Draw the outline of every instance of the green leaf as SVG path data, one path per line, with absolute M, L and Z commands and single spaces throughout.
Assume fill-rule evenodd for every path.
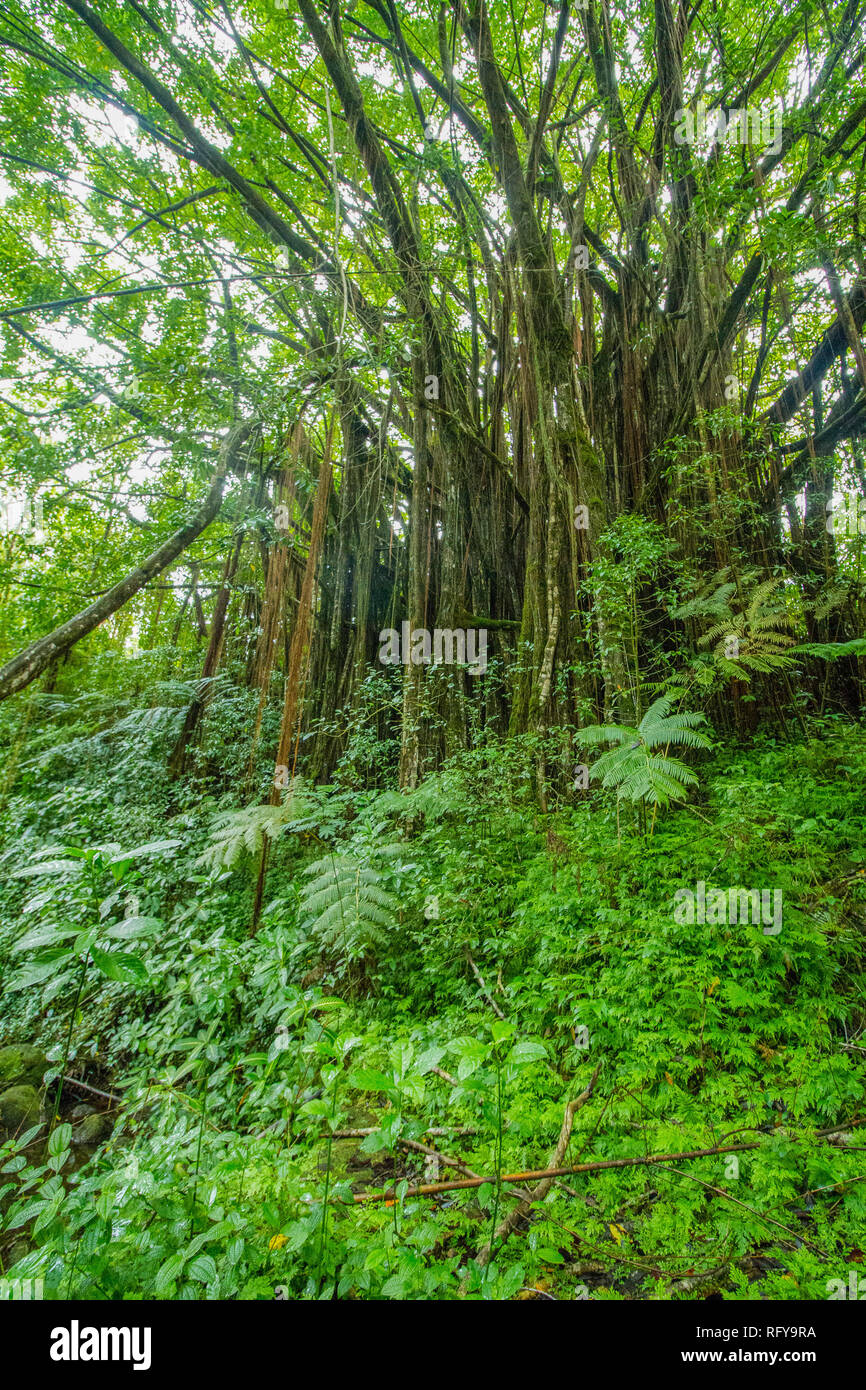
M 182 845 L 183 841 L 179 839 L 168 839 L 151 842 L 127 851 L 122 851 L 109 861 L 110 864 L 121 864 L 136 858 L 144 857 L 176 848 Z
M 393 1078 L 377 1070 L 357 1068 L 350 1073 L 350 1081 L 357 1089 L 375 1091 L 381 1091 L 392 1095 L 395 1091 Z
M 21 1206 L 13 1208 L 5 1224 L 7 1230 L 16 1230 L 36 1219 L 49 1203 L 40 1198 L 27 1201 Z
M 42 925 L 27 933 L 16 941 L 10 948 L 10 954 L 17 954 L 51 945 L 74 936 L 79 932 L 77 927 L 60 928 L 55 926 Z
M 72 1134 L 72 1126 L 68 1123 L 64 1123 L 57 1126 L 52 1133 L 49 1139 L 47 1148 L 50 1155 L 55 1158 L 59 1156 L 70 1147 Z
M 564 1258 L 558 1250 L 546 1246 L 538 1249 L 537 1254 L 539 1258 L 546 1263 L 559 1264 L 564 1264 Z
M 6 988 L 11 992 L 20 990 L 43 982 L 60 971 L 68 962 L 70 958 L 70 951 L 65 948 L 60 948 L 45 954 L 47 955 L 23 968 L 10 978 L 6 984 Z
M 191 1261 L 186 1272 L 189 1279 L 208 1284 L 214 1282 L 217 1277 L 217 1268 L 213 1257 L 207 1254 L 200 1254 Z
M 546 1047 L 540 1042 L 527 1040 L 516 1043 L 509 1053 L 507 1061 L 511 1064 L 517 1066 L 522 1066 L 547 1057 Z
M 109 953 L 94 947 L 91 951 L 92 960 L 98 969 L 109 979 L 123 983 L 142 986 L 148 984 L 149 978 L 147 970 L 143 962 L 136 956 L 126 953 L 115 952 Z
M 41 874 L 52 875 L 75 873 L 80 873 L 82 866 L 80 862 L 73 860 L 52 860 L 26 866 L 12 874 L 12 878 L 20 878 L 33 877 Z
M 163 926 L 162 920 L 151 917 L 135 916 L 127 919 L 108 928 L 104 934 L 108 938 L 121 940 L 134 939 L 153 934 Z
M 183 1254 L 174 1253 L 167 1258 L 157 1272 L 154 1280 L 153 1289 L 155 1294 L 160 1295 L 166 1292 L 172 1284 L 177 1283 L 183 1269 L 185 1258 Z
M 445 1048 L 432 1046 L 419 1055 L 416 1062 L 416 1071 L 421 1076 L 428 1074 L 433 1068 L 438 1065 L 445 1054 Z
M 277 1231 L 281 1223 L 279 1210 L 271 1201 L 265 1201 L 262 1206 L 262 1214 L 266 1223 Z

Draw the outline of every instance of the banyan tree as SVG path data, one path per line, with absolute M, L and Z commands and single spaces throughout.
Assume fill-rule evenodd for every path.
M 400 784 L 411 788 L 444 757 L 487 733 L 540 733 L 605 720 L 636 724 L 658 689 L 700 690 L 722 719 L 792 718 L 805 699 L 859 708 L 862 695 L 860 544 L 866 417 L 864 198 L 866 130 L 864 7 L 856 0 L 828 5 L 582 1 L 445 0 L 436 8 L 403 0 L 152 0 L 148 3 L 28 2 L 0 11 L 3 69 L 27 101 L 2 109 L 3 245 L 3 472 L 9 486 L 44 498 L 47 542 L 13 553 L 0 697 L 39 681 L 74 683 L 81 642 L 99 629 L 195 652 L 201 677 L 170 758 L 178 777 L 219 695 L 224 666 L 257 695 L 248 748 L 251 773 L 267 710 L 283 712 L 268 758 L 287 775 L 330 776 L 344 749 L 347 712 L 400 741 Z M 486 631 L 491 655 L 486 674 L 405 661 L 395 672 L 377 662 L 382 629 Z M 62 519 L 69 507 L 93 510 L 93 553 L 65 554 Z

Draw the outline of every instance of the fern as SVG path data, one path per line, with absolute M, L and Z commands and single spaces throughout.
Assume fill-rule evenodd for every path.
M 777 578 L 765 581 L 756 587 L 742 610 L 735 613 L 727 604 L 733 586 L 726 584 L 720 586 L 711 598 L 721 600 L 721 618 L 698 641 L 698 647 L 712 647 L 712 656 L 717 667 L 726 677 L 751 682 L 751 673 L 768 674 L 785 669 L 792 664 L 792 656 L 789 650 L 795 642 L 790 630 L 797 627 L 797 619 L 787 608 L 772 601 L 781 581 Z M 736 643 L 735 654 L 731 656 L 729 648 L 732 640 Z
M 697 784 L 697 777 L 681 760 L 667 756 L 667 748 L 672 745 L 696 748 L 710 748 L 710 739 L 696 727 L 706 720 L 702 714 L 694 712 L 671 713 L 673 702 L 671 697 L 663 696 L 654 701 L 636 728 L 618 725 L 589 726 L 578 733 L 578 743 L 588 747 L 611 743 L 618 746 L 601 755 L 591 770 L 591 778 L 600 781 L 603 789 L 617 789 L 617 798 L 660 806 L 685 799 L 687 788 Z M 659 755 L 652 751 L 663 746 L 666 753 Z
M 808 643 L 797 646 L 791 649 L 792 653 L 808 655 L 829 661 L 833 661 L 848 656 L 866 656 L 866 639 L 862 637 L 843 642 L 817 643 Z
M 710 593 L 704 591 L 692 599 L 670 610 L 671 617 L 680 620 L 688 618 L 709 617 L 723 618 L 730 613 L 728 601 L 736 590 L 736 585 L 731 582 L 722 582 Z M 711 583 L 725 574 L 722 570 L 721 575 L 717 574 Z
M 274 840 L 309 811 L 309 799 L 301 778 L 296 778 L 289 788 L 281 805 L 253 804 L 241 809 L 221 813 L 215 817 L 211 828 L 212 842 L 197 860 L 197 865 L 213 871 L 233 868 L 244 853 L 255 855 L 260 851 L 266 835 Z
M 444 773 L 435 773 L 430 775 L 416 788 L 410 791 L 384 791 L 377 796 L 371 807 L 378 814 L 398 814 L 402 816 L 424 816 L 428 822 L 438 822 L 449 815 L 462 814 L 465 810 L 465 795 L 454 776 Z
M 357 958 L 385 940 L 396 923 L 398 904 L 396 897 L 382 886 L 384 860 L 403 851 L 401 844 L 387 844 L 379 847 L 365 858 L 355 853 L 332 853 L 311 864 L 306 871 L 311 880 L 301 891 L 301 907 L 311 933 L 325 952 L 337 952 L 347 961 Z

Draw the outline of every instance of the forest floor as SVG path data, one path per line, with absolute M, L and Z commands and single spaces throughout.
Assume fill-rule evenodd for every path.
M 133 788 L 113 766 L 110 743 L 84 761 L 71 749 L 62 793 L 40 799 L 25 782 L 2 810 L 0 1066 L 14 1044 L 38 1048 L 51 1059 L 36 1109 L 7 1127 L 0 1151 L 0 1273 L 44 1278 L 47 1297 L 352 1298 L 828 1299 L 861 1271 L 866 1238 L 864 950 L 866 946 L 866 736 L 852 725 L 827 719 L 795 741 L 765 736 L 704 757 L 693 803 L 661 814 L 643 832 L 602 793 L 568 794 L 545 816 L 533 809 L 528 757 L 518 741 L 464 756 L 414 794 L 409 835 L 405 801 L 394 794 L 308 787 L 272 845 L 262 922 L 250 936 L 250 909 L 262 838 L 249 818 L 240 840 L 224 800 L 190 787 L 183 807 L 155 760 Z M 766 893 L 762 920 L 732 920 L 730 888 Z M 46 1141 L 60 1069 L 96 1090 L 66 1089 L 51 1139 Z M 501 1177 L 547 1169 L 587 1166 L 550 1184 Z

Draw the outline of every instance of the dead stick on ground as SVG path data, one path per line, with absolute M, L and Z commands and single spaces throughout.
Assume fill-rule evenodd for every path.
M 461 1159 L 449 1156 L 419 1142 L 405 1138 L 399 1138 L 397 1142 L 411 1150 L 419 1152 L 429 1157 L 436 1158 L 443 1166 L 454 1168 L 462 1172 L 469 1178 L 478 1178 L 479 1176 Z
M 582 1173 L 636 1166 L 643 1166 L 752 1150 L 761 1146 L 759 1141 L 752 1141 L 734 1145 L 723 1145 L 696 1150 L 619 1159 L 601 1160 L 553 1169 L 532 1170 L 501 1175 L 499 1181 L 510 1185 L 527 1181 L 566 1176 Z M 441 1183 L 420 1185 L 406 1190 L 405 1197 L 428 1196 L 448 1191 L 474 1189 L 486 1183 L 495 1184 L 498 1178 L 494 1175 Z M 355 1204 L 395 1200 L 396 1194 L 394 1189 L 380 1193 L 355 1194 L 354 1199 Z M 829 1129 L 815 1132 L 814 1137 L 821 1138 L 866 1124 L 866 1116 Z M 790 1135 L 796 1141 L 797 1135 Z
M 102 1099 L 109 1101 L 110 1103 L 119 1102 L 121 1097 L 112 1093 L 108 1093 L 78 1079 L 63 1075 L 61 1079 L 63 1084 L 69 1086 L 74 1089 L 78 1089 Z

